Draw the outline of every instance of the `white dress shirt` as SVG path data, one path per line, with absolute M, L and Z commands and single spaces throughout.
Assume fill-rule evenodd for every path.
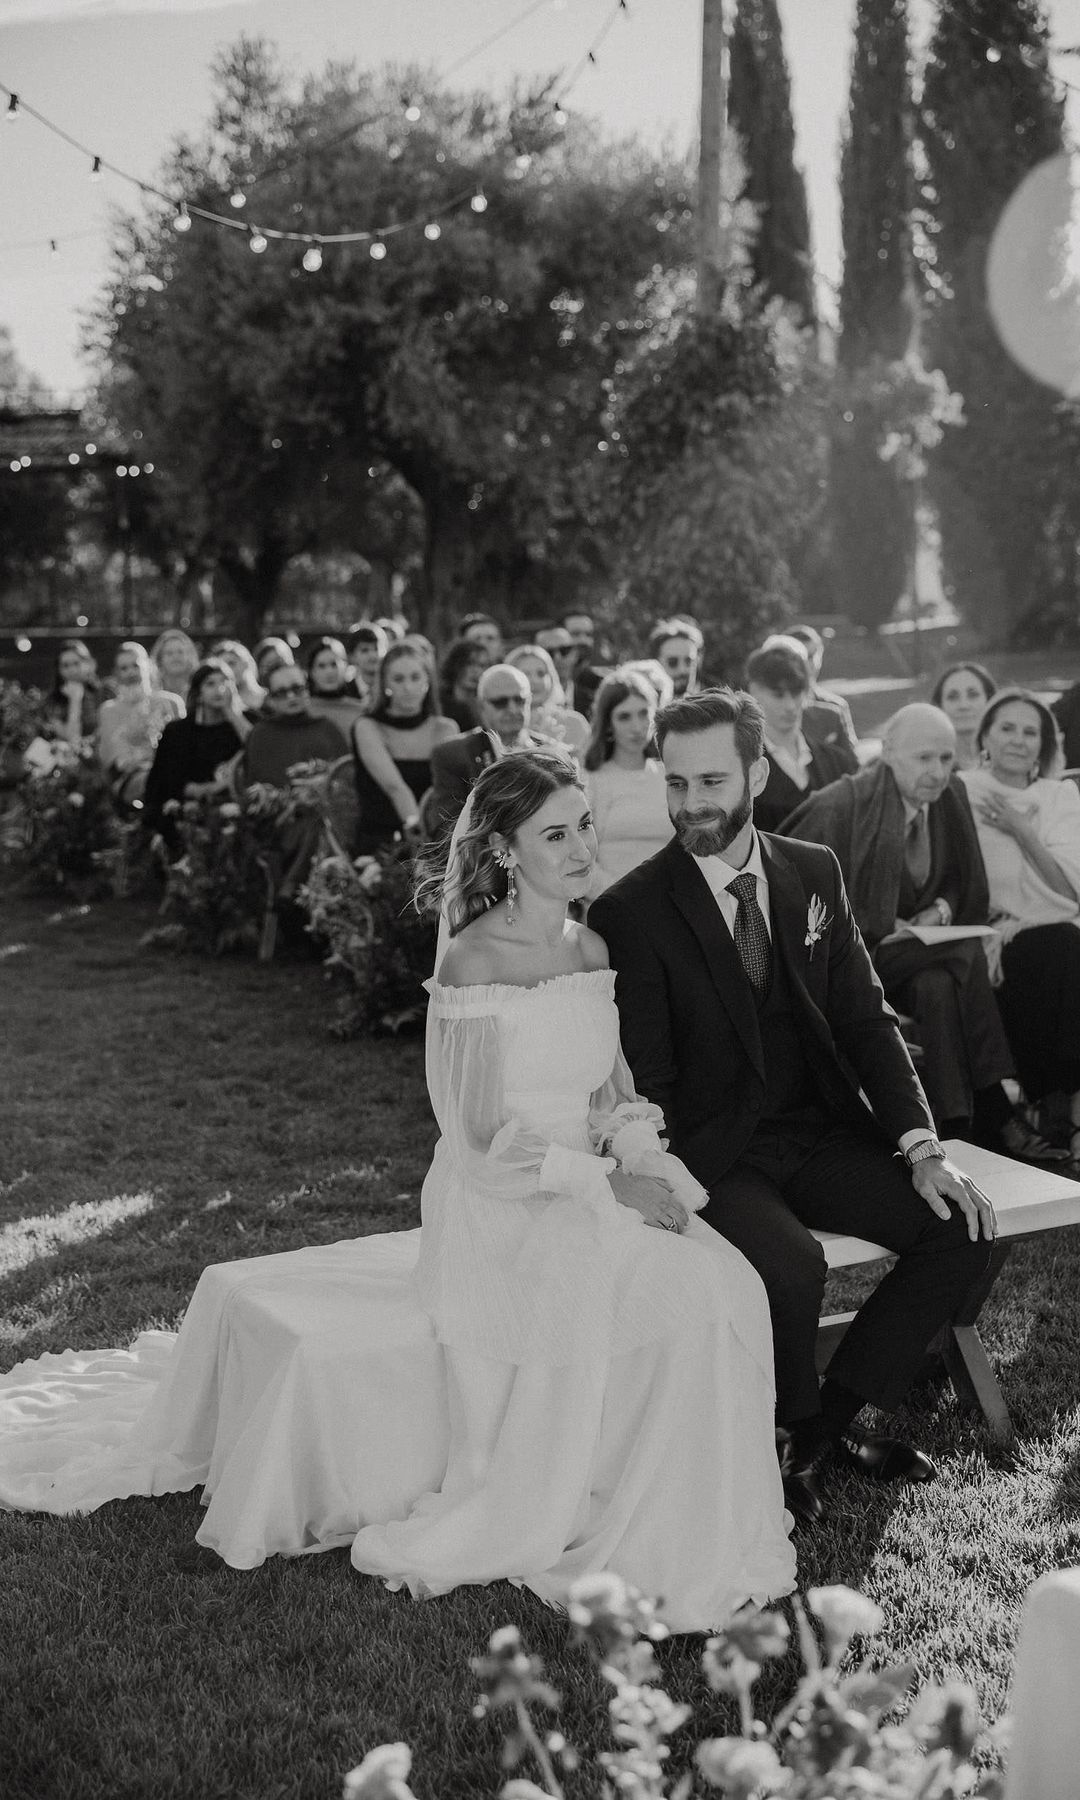
M 693 857 L 716 901 L 718 909 L 733 939 L 739 899 L 730 891 L 730 884 L 739 874 L 752 873 L 756 881 L 756 895 L 771 941 L 772 935 L 768 880 L 764 870 L 759 837 L 755 830 L 750 854 L 742 868 L 736 867 L 719 854 Z M 902 1153 L 935 1135 L 923 1128 L 917 1128 L 903 1134 L 899 1140 L 899 1147 Z

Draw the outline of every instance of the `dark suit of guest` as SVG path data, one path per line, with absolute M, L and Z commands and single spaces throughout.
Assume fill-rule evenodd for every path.
M 783 836 L 827 844 L 839 858 L 855 915 L 889 1000 L 916 1019 L 923 1054 L 922 1075 L 939 1126 L 954 1130 L 972 1119 L 976 1092 L 996 1088 L 1015 1068 L 993 992 L 983 945 L 978 938 L 925 946 L 913 937 L 892 938 L 896 922 L 912 919 L 942 899 L 954 924 L 986 924 L 989 907 L 988 887 L 971 810 L 962 783 L 954 776 L 940 797 L 925 808 L 926 834 L 925 866 L 914 878 L 908 865 L 909 817 L 891 771 L 883 763 L 811 795 L 783 825 Z
M 769 1298 L 774 1337 L 778 1418 L 785 1423 L 812 1417 L 820 1406 L 814 1353 L 826 1262 L 811 1227 L 855 1234 L 898 1251 L 898 1261 L 863 1306 L 830 1365 L 830 1375 L 868 1402 L 892 1411 L 900 1401 L 930 1341 L 986 1267 L 990 1245 L 970 1242 L 960 1213 L 941 1221 L 921 1198 L 893 1154 L 901 1135 L 934 1129 L 926 1099 L 851 913 L 836 858 L 825 848 L 758 837 L 762 898 L 772 942 L 767 992 L 754 992 L 711 884 L 736 874 L 718 856 L 697 861 L 676 841 L 607 890 L 590 908 L 589 923 L 605 939 L 615 971 L 622 1040 L 638 1091 L 663 1109 L 671 1146 L 710 1192 L 702 1217 L 742 1251 L 762 1276 Z
M 814 687 L 803 711 L 801 729 L 811 747 L 829 748 L 834 751 L 842 765 L 838 773 L 856 773 L 860 766 L 858 743 L 849 706 L 841 695 Z
M 820 790 L 848 772 L 849 764 L 844 751 L 833 744 L 815 744 L 807 732 L 806 739 L 811 755 L 807 770 L 808 786 L 801 789 L 766 745 L 764 753 L 769 763 L 769 780 L 754 802 L 754 820 L 760 830 L 773 831 L 812 793 Z
M 443 832 L 454 825 L 477 778 L 483 769 L 496 760 L 496 752 L 489 732 L 482 726 L 435 745 L 431 757 L 431 795 L 425 814 L 437 832 Z M 523 748 L 558 748 L 552 741 L 538 734 L 527 731 L 523 733 Z

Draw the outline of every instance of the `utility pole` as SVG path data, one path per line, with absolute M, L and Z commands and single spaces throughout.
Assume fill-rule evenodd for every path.
M 697 198 L 697 311 L 704 316 L 713 314 L 720 298 L 722 237 L 721 216 L 721 174 L 726 124 L 729 71 L 727 28 L 725 13 L 727 0 L 703 0 L 702 59 L 698 193 Z

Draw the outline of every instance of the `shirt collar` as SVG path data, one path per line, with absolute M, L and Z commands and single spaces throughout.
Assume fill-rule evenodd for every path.
M 702 857 L 694 855 L 693 859 L 701 871 L 714 895 L 728 888 L 731 882 L 740 874 L 752 873 L 758 881 L 766 881 L 766 877 L 763 865 L 759 834 L 754 830 L 750 855 L 741 869 L 728 862 L 721 853 Z

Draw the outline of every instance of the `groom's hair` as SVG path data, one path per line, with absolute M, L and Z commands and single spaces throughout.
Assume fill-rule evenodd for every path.
M 677 699 L 661 709 L 656 717 L 656 737 L 661 757 L 667 736 L 695 735 L 718 725 L 732 725 L 735 744 L 745 773 L 764 753 L 764 718 L 759 704 L 748 693 L 724 687 L 717 687 Z

